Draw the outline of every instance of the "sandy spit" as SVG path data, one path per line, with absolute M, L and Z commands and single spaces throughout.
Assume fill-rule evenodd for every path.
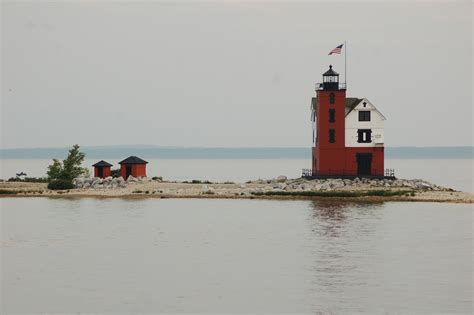
M 265 191 L 268 185 L 255 183 L 247 184 L 196 184 L 164 182 L 143 182 L 129 184 L 126 188 L 106 189 L 74 189 L 67 191 L 56 191 L 48 190 L 46 184 L 42 183 L 7 182 L 0 182 L 0 189 L 3 192 L 0 197 L 39 197 L 62 198 L 121 198 L 134 199 L 153 198 L 162 199 L 173 198 L 178 199 L 182 198 L 205 199 L 254 199 L 277 200 L 310 200 L 323 199 L 370 202 L 396 201 L 466 203 L 470 204 L 474 203 L 474 195 L 466 192 L 448 191 L 422 191 L 416 192 L 415 196 L 390 196 L 386 197 L 376 196 L 354 197 L 297 196 L 256 196 L 248 192 L 260 189 Z M 205 190 L 212 188 L 212 193 L 206 193 Z M 382 187 L 373 187 L 370 189 L 385 189 Z M 9 194 L 6 191 L 18 192 Z

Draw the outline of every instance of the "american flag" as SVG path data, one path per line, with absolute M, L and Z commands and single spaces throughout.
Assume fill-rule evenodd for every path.
M 338 46 L 337 47 L 330 51 L 328 55 L 337 54 L 341 54 L 341 51 L 344 44 L 342 44 Z

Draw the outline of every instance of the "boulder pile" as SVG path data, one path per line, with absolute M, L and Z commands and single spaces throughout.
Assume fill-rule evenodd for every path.
M 453 191 L 452 189 L 439 186 L 420 179 L 375 179 L 365 178 L 345 179 L 339 178 L 317 179 L 304 179 L 306 178 L 287 179 L 283 176 L 278 176 L 276 179 L 264 180 L 261 179 L 247 183 L 267 185 L 259 189 L 266 191 L 279 191 L 277 190 L 286 191 L 306 191 L 322 191 L 345 190 L 387 189 L 392 188 L 405 188 L 413 190 Z
M 76 178 L 72 181 L 76 189 L 96 189 L 103 188 L 107 189 L 124 188 L 129 184 L 121 177 L 113 178 L 110 175 L 109 177 L 103 178 L 96 177 L 90 178 L 86 178 L 82 177 Z

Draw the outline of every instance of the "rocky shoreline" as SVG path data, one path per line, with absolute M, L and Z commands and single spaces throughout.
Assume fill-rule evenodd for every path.
M 144 197 L 167 198 L 223 198 L 266 199 L 292 199 L 341 198 L 350 200 L 427 201 L 474 203 L 474 194 L 458 192 L 450 188 L 439 186 L 420 179 L 369 179 L 365 178 L 345 179 L 311 179 L 299 178 L 289 179 L 284 176 L 279 176 L 273 179 L 264 180 L 260 179 L 243 183 L 235 183 L 231 182 L 219 183 L 195 180 L 188 182 L 165 181 L 157 177 L 149 178 L 145 177 L 139 178 L 129 177 L 126 181 L 122 178 L 76 178 L 73 182 L 75 189 L 58 191 L 48 190 L 45 183 L 7 182 L 0 182 L 0 196 L 99 197 Z
M 344 179 L 337 178 L 333 179 L 307 179 L 303 178 L 289 179 L 285 176 L 278 176 L 277 178 L 266 180 L 261 179 L 253 181 L 249 181 L 239 186 L 246 192 L 251 192 L 252 190 L 246 189 L 248 184 L 253 184 L 262 185 L 257 190 L 258 192 L 273 191 L 305 191 L 307 190 L 314 191 L 355 190 L 376 188 L 385 189 L 393 187 L 398 188 L 407 188 L 415 190 L 444 191 L 455 191 L 452 189 L 436 185 L 420 179 L 413 179 L 409 180 L 401 179 L 372 179 L 366 178 Z M 72 181 L 76 189 L 111 189 L 126 188 L 129 184 L 164 183 L 161 178 L 136 177 L 130 176 L 126 181 L 121 177 L 114 178 L 108 177 L 103 179 L 98 177 L 90 178 L 77 178 Z M 203 192 L 213 192 L 212 187 L 203 185 Z M 195 180 L 190 184 L 214 184 L 207 181 L 202 182 Z M 180 183 L 178 182 L 167 182 L 170 183 Z M 186 184 L 189 182 L 182 182 L 181 183 Z

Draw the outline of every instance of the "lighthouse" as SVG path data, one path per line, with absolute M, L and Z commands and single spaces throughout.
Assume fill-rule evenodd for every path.
M 339 74 L 330 67 L 322 76 L 324 82 L 316 84 L 316 96 L 311 99 L 311 118 L 313 129 L 312 167 L 311 176 L 316 177 L 384 177 L 384 124 L 385 118 L 367 98 L 360 98 L 346 97 L 346 83 L 339 83 Z

